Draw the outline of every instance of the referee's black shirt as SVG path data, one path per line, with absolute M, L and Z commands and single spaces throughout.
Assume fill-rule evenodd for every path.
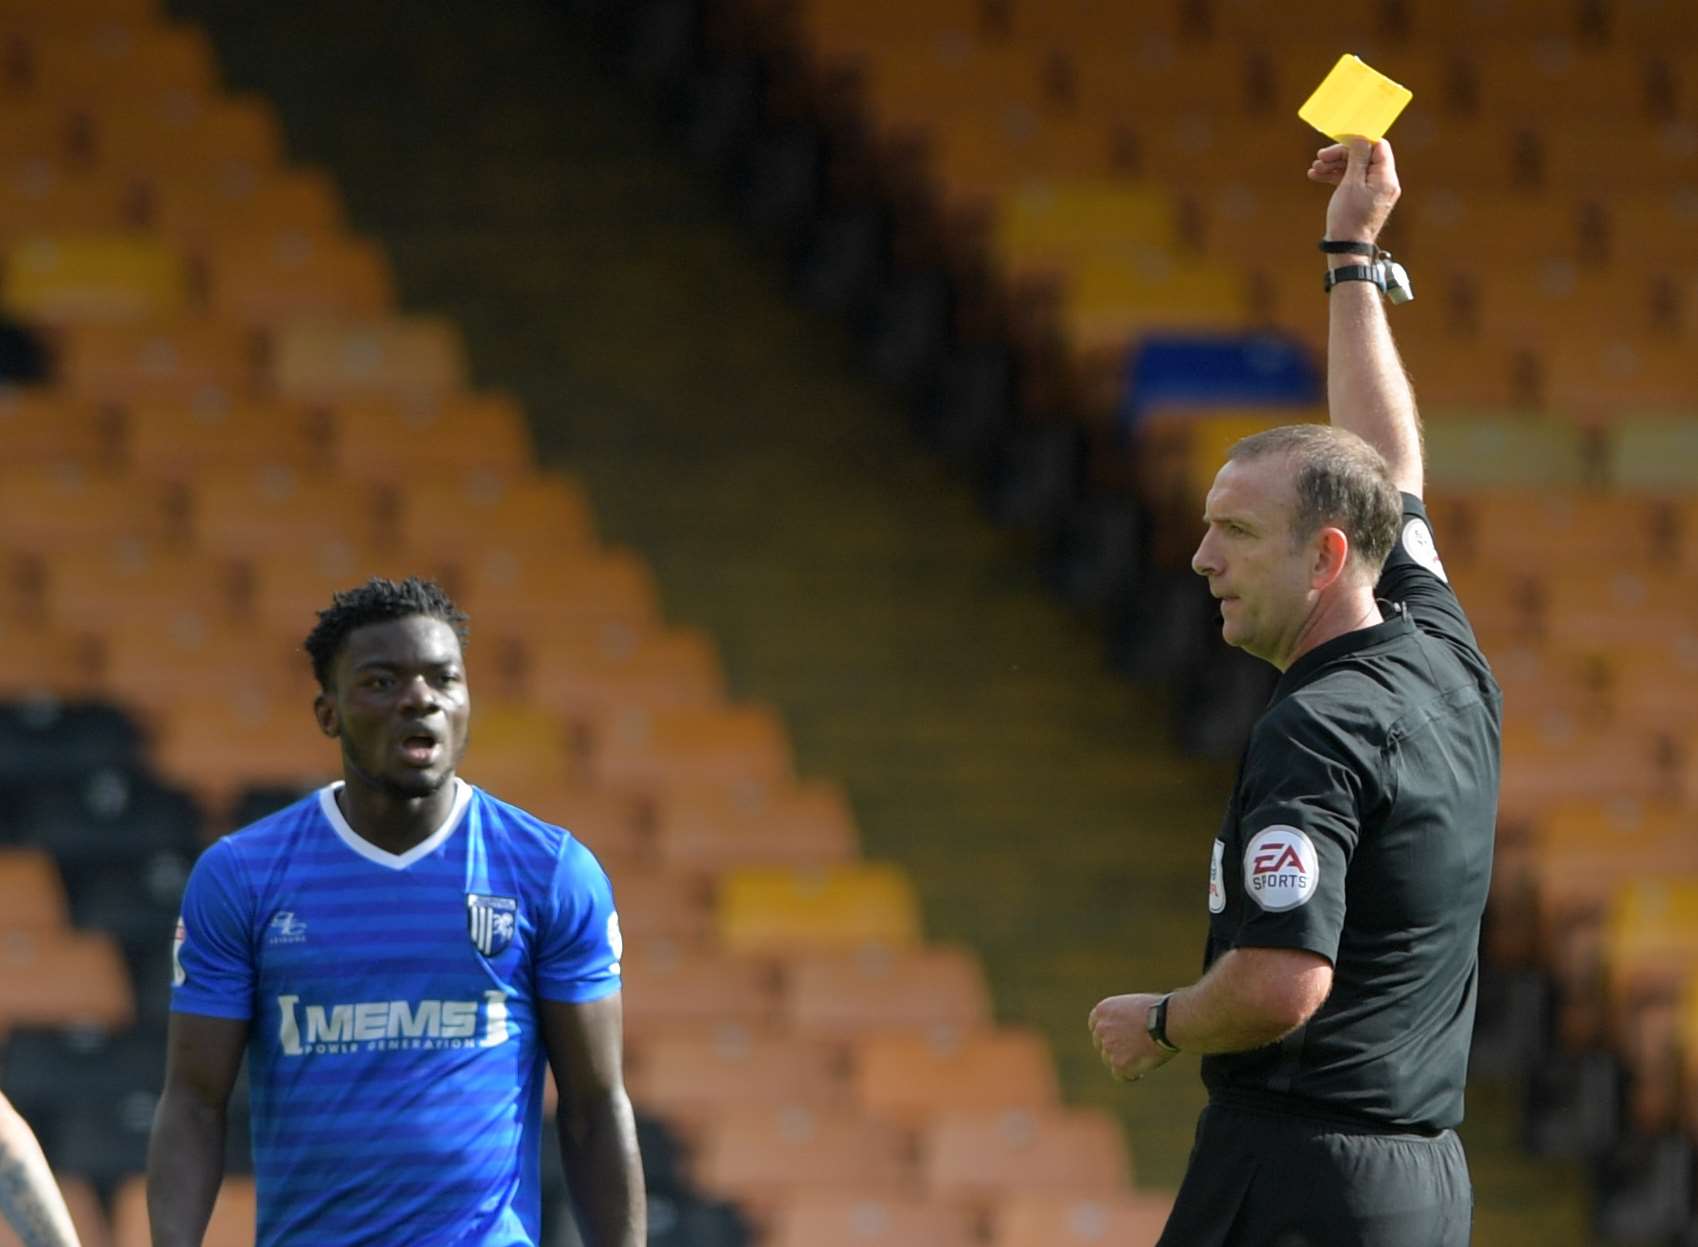
M 1406 494 L 1402 534 L 1376 588 L 1386 622 L 1335 638 L 1302 655 L 1283 675 L 1248 744 L 1210 869 L 1208 963 L 1234 947 L 1304 948 L 1328 959 L 1335 969 L 1331 995 L 1312 1018 L 1283 1042 L 1248 1052 L 1204 1057 L 1201 1071 L 1213 1101 L 1394 1130 L 1442 1130 L 1459 1124 L 1475 1000 L 1479 927 L 1489 881 L 1499 782 L 1501 694 L 1437 557 L 1423 505 Z

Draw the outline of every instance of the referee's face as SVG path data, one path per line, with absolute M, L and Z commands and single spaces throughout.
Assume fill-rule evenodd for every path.
M 1228 462 L 1219 471 L 1205 503 L 1205 533 L 1192 561 L 1193 570 L 1208 579 L 1211 594 L 1220 601 L 1223 640 L 1283 669 L 1289 664 L 1312 604 L 1308 546 L 1292 543 L 1290 521 L 1295 502 L 1289 466 L 1284 456 L 1272 455 Z
M 350 632 L 334 665 L 334 687 L 321 699 L 320 720 L 340 740 L 345 769 L 365 784 L 407 799 L 429 796 L 451 780 L 464 752 L 468 731 L 470 700 L 459 639 L 447 623 L 429 616 L 417 615 L 363 626 Z

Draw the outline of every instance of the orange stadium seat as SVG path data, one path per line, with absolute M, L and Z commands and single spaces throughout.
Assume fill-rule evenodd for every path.
M 784 1006 L 787 1019 L 798 1033 L 840 1038 L 889 1031 L 973 1031 L 989 1025 L 991 1003 L 982 965 L 973 954 L 955 947 L 934 947 L 905 952 L 868 948 L 857 953 L 804 955 L 789 961 Z
M 1597 490 L 1505 489 L 1471 490 L 1465 502 L 1470 543 L 1481 563 L 1506 571 L 1541 570 L 1552 561 L 1552 552 L 1561 552 L 1561 570 L 1613 566 L 1650 568 L 1666 555 L 1668 518 L 1660 500 L 1650 496 Z
M 203 1247 L 253 1247 L 257 1223 L 257 1205 L 255 1187 L 251 1178 L 227 1173 L 222 1181 L 208 1227 L 202 1241 Z M 149 1247 L 152 1240 L 146 1205 L 145 1181 L 140 1175 L 125 1181 L 118 1187 L 113 1200 L 113 1247 Z
M 340 773 L 337 744 L 321 735 L 313 721 L 310 706 L 295 699 L 273 700 L 240 688 L 183 689 L 178 699 L 158 714 L 152 757 L 161 774 L 192 791 L 208 806 L 221 807 L 237 790 L 262 783 L 297 785 L 324 782 Z
M 942 0 L 919 9 L 889 0 L 795 0 L 793 7 L 797 25 L 815 45 L 833 54 L 851 54 L 946 41 L 970 42 L 980 28 L 982 7 L 978 0 Z
M 729 785 L 782 783 L 793 776 L 789 746 L 782 724 L 770 708 L 758 705 L 733 705 L 722 707 L 677 707 L 644 711 L 635 708 L 613 714 L 596 731 L 590 760 L 591 770 L 604 782 L 664 792 L 668 787 L 713 782 Z
M 371 498 L 334 481 L 282 467 L 267 466 L 202 477 L 192 492 L 191 524 L 197 546 L 207 552 L 236 557 L 261 557 L 284 553 L 301 560 L 311 550 L 357 548 L 373 545 L 378 537 L 376 509 Z
M 123 539 L 162 541 L 172 536 L 173 528 L 169 492 L 164 488 L 108 473 L 62 468 L 45 471 L 38 467 L 23 467 L 0 473 L 0 545 L 39 556 L 74 548 L 86 548 Z
M 642 630 L 654 625 L 659 614 L 652 570 L 633 553 L 618 548 L 593 550 L 496 548 L 482 549 L 459 565 L 458 596 L 484 633 L 526 638 L 563 630 L 614 627 Z
M 1442 188 L 1430 194 L 1424 194 L 1399 207 L 1400 245 L 1386 244 L 1401 256 L 1407 255 L 1412 267 L 1458 260 L 1466 251 L 1487 248 L 1498 261 L 1512 265 L 1556 259 L 1577 260 L 1582 250 L 1582 204 L 1573 197 L 1532 197 L 1508 193 L 1478 194 Z
M 274 468 L 305 472 L 324 468 L 327 458 L 324 440 L 311 411 L 276 403 L 234 402 L 220 395 L 210 401 L 191 403 L 138 403 L 130 405 L 124 425 L 128 464 L 133 472 L 146 477 L 191 484 L 204 473 L 221 474 L 247 469 Z
M 615 882 L 615 894 L 621 916 L 621 923 L 628 939 L 665 939 L 699 944 L 712 942 L 713 924 L 712 881 L 699 873 L 656 869 L 634 870 L 627 867 Z
M 9 252 L 24 238 L 55 230 L 81 236 L 118 234 L 130 227 L 128 194 L 123 183 L 109 176 L 83 171 L 71 173 L 44 160 L 13 164 L 4 133 L 0 133 L 0 154 L 6 157 L 10 166 L 0 173 L 0 244 Z
M 99 696 L 103 689 L 100 647 L 94 637 L 60 628 L 47 629 L 0 623 L 0 695 L 10 698 L 29 699 L 46 695 L 58 698 Z
M 51 391 L 13 388 L 0 389 L 0 437 L 9 465 L 76 466 L 93 471 L 113 460 L 118 426 L 108 413 Z
M 957 115 L 1012 107 L 1043 108 L 1045 92 L 1042 58 L 1027 47 L 984 47 L 947 41 L 883 48 L 863 61 L 868 110 L 877 123 L 888 130 L 925 129 L 944 124 Z
M 372 398 L 429 399 L 453 392 L 465 386 L 467 367 L 458 330 L 446 321 L 423 317 L 296 322 L 277 328 L 272 337 L 271 383 L 286 397 L 312 401 L 337 402 Z
M 225 234 L 207 248 L 208 301 L 211 312 L 222 319 L 264 327 L 296 318 L 380 315 L 394 303 L 393 284 L 388 259 L 374 242 L 288 230 L 264 230 L 244 236 Z
M 525 685 L 529 696 L 569 717 L 582 728 L 623 713 L 682 708 L 711 708 L 724 703 L 725 691 L 716 651 L 705 634 L 679 628 L 640 634 L 608 629 L 592 634 L 565 633 L 536 637 L 527 645 Z
M 69 328 L 61 335 L 60 374 L 68 391 L 75 396 L 124 404 L 151 402 L 193 402 L 246 396 L 251 386 L 254 360 L 250 340 L 239 328 L 194 320 L 148 325 L 81 325 Z
M 298 656 L 298 647 L 275 637 L 257 636 L 244 629 L 219 628 L 215 622 L 181 609 L 150 618 L 131 616 L 111 619 L 100 629 L 105 657 L 104 678 L 111 696 L 125 706 L 158 716 L 170 716 L 177 701 L 195 690 L 243 689 L 246 694 L 300 707 L 298 727 L 309 740 L 317 734 L 307 714 L 314 691 L 305 661 Z
M 346 227 L 340 194 L 328 175 L 317 169 L 234 169 L 228 167 L 198 170 L 194 175 L 149 180 L 146 221 L 163 235 L 200 256 L 223 235 L 296 231 L 313 236 L 335 235 Z
M 1108 44 L 1128 47 L 1138 41 L 1158 39 L 1171 40 L 1183 33 L 1180 4 L 1126 6 L 1111 0 L 1014 0 L 1008 7 L 1010 36 L 1029 45 L 1086 48 Z
M 0 848 L 0 930 L 6 933 L 17 932 L 48 934 L 62 930 L 69 926 L 69 916 L 64 886 L 52 857 L 42 850 L 29 848 Z
M 20 28 L 40 31 L 98 29 L 110 26 L 133 27 L 145 25 L 156 20 L 160 14 L 157 0 L 81 0 L 76 4 L 67 5 L 57 0 L 9 0 L 5 21 Z
M 739 1201 L 772 1206 L 793 1190 L 828 1191 L 896 1197 L 909 1194 L 916 1188 L 911 1139 L 907 1131 L 862 1117 L 813 1111 L 802 1106 L 773 1109 L 757 1107 L 729 1110 L 707 1125 L 694 1171 L 700 1184 Z
M 626 1028 L 631 1035 L 653 1036 L 668 1031 L 700 1031 L 734 1023 L 754 1030 L 773 1027 L 779 1017 L 779 978 L 771 964 L 760 959 L 736 957 L 709 948 L 700 941 L 684 943 L 631 928 L 621 920 L 626 940 L 623 969 Z
M 920 941 L 919 901 L 908 875 L 899 867 L 881 863 L 848 863 L 838 866 L 804 870 L 765 866 L 733 868 L 721 881 L 718 898 L 717 926 L 721 944 L 731 951 L 779 953 L 818 949 L 852 949 L 872 945 L 889 948 L 910 948 Z
M 40 180 L 60 173 L 66 163 L 73 162 L 80 165 L 88 159 L 92 145 L 91 127 L 85 117 L 58 101 L 21 101 L 7 97 L 7 107 L 0 114 L 0 158 L 13 178 Z M 54 229 L 71 228 L 71 223 L 47 220 L 37 228 Z M 77 168 L 78 175 L 88 173 L 87 169 Z
M 103 627 L 137 618 L 161 618 L 175 612 L 193 613 L 214 626 L 234 620 L 238 601 L 238 582 L 235 568 L 226 560 L 181 551 L 155 542 L 121 540 L 57 554 L 47 567 L 43 595 L 47 616 L 58 628 Z
M 1405 24 L 1399 33 L 1417 42 L 1440 42 L 1453 39 L 1522 38 L 1528 30 L 1545 31 L 1556 37 L 1578 36 L 1580 32 L 1578 20 L 1579 6 L 1566 3 L 1554 5 L 1547 0 L 1476 0 L 1472 3 L 1458 4 L 1444 0 L 1401 0 L 1400 9 Z
M 1682 733 L 1692 721 L 1689 693 L 1698 677 L 1698 621 L 1683 615 L 1679 630 L 1672 635 L 1654 638 L 1653 643 L 1623 647 L 1603 657 L 1612 682 L 1612 698 L 1620 720 L 1671 733 Z
M 1254 191 L 1299 184 L 1316 150 L 1310 136 L 1283 115 L 1265 119 L 1247 119 L 1200 112 L 1157 120 L 1148 110 L 1129 125 L 1133 150 L 1129 159 L 1133 174 L 1169 188 L 1217 192 L 1228 189 Z M 1324 214 L 1324 204 L 1316 203 L 1317 215 Z
M 1150 38 L 1124 45 L 1093 38 L 1087 29 L 1073 41 L 1084 45 L 1071 48 L 1076 77 L 1075 91 L 1080 112 L 1087 116 L 1148 122 L 1156 109 L 1185 128 L 1202 118 L 1215 118 L 1227 131 L 1250 114 L 1252 103 L 1247 59 L 1243 46 L 1227 41 L 1208 43 Z M 1140 135 L 1153 132 L 1154 127 L 1139 126 Z M 1292 127 L 1292 137 L 1301 132 Z
M 397 579 L 412 575 L 439 576 L 442 569 L 353 541 L 327 538 L 315 545 L 293 550 L 282 544 L 267 551 L 258 550 L 245 561 L 250 571 L 245 602 L 248 616 L 259 625 L 289 637 L 302 638 L 316 620 L 316 612 L 329 606 L 333 593 L 351 589 L 376 576 Z
M 72 931 L 30 932 L 12 931 L 0 937 L 0 971 L 5 975 L 6 989 L 0 996 L 0 1034 L 21 1026 L 44 1027 L 91 1026 L 117 1030 L 133 1024 L 135 1009 L 129 978 L 117 945 L 109 936 Z
M 661 1034 L 649 1039 L 632 1034 L 633 1049 L 627 1060 L 627 1083 L 634 1100 L 649 1111 L 698 1126 L 715 1116 L 744 1107 L 776 1109 L 794 1105 L 833 1113 L 849 1109 L 851 1100 L 840 1048 L 826 1041 L 756 1033 L 739 1026 L 724 1026 L 704 1034 Z
M 834 1192 L 830 1193 L 800 1193 L 784 1197 L 774 1212 L 772 1230 L 762 1241 L 769 1247 L 906 1247 L 920 1243 L 927 1247 L 977 1247 L 981 1243 L 976 1220 L 969 1212 L 947 1202 Z
M 1547 40 L 1534 43 L 1521 55 L 1502 56 L 1498 48 L 1487 44 L 1476 49 L 1472 78 L 1477 85 L 1476 105 L 1481 113 L 1492 116 L 1527 119 L 1545 124 L 1576 118 L 1615 117 L 1625 124 L 1642 124 L 1654 118 L 1650 59 L 1638 49 L 1592 47 L 1564 40 Z
M 1012 1191 L 1083 1196 L 1117 1196 L 1127 1191 L 1131 1166 L 1118 1121 L 1099 1109 L 1052 1109 L 1037 1113 L 1018 1110 L 949 1112 L 936 1117 L 921 1134 L 926 1191 L 941 1197 L 992 1201 Z
M 206 34 L 188 24 L 152 24 L 57 32 L 33 41 L 31 93 L 36 98 L 63 100 L 81 105 L 98 105 L 170 96 L 185 99 L 201 97 L 215 88 L 217 77 L 214 54 Z
M 1525 411 L 1446 407 L 1435 405 L 1422 409 L 1428 477 L 1452 489 L 1517 487 L 1529 489 L 1552 486 L 1567 489 L 1583 484 L 1594 472 L 1593 445 L 1583 429 L 1567 424 L 1556 424 Z
M 560 780 L 570 778 L 571 757 L 567 726 L 559 715 L 530 702 L 480 703 L 476 714 L 476 729 L 471 735 L 464 768 L 482 784 L 487 778 L 490 791 L 500 793 L 505 776 L 533 775 Z
M 1583 335 L 1602 321 L 1618 333 L 1671 334 L 1674 327 L 1657 294 L 1658 273 L 1619 265 L 1606 269 L 1587 269 L 1571 260 L 1547 260 L 1524 266 L 1497 264 L 1484 273 L 1453 256 L 1452 262 L 1460 267 L 1435 274 L 1455 330 L 1499 340 L 1562 343 Z
M 1570 800 L 1663 799 L 1675 792 L 1678 781 L 1665 744 L 1655 732 L 1555 719 L 1522 723 L 1512 715 L 1505 724 L 1500 809 L 1506 815 L 1544 812 Z
M 1014 1195 L 1001 1204 L 994 1215 L 995 1230 L 990 1241 L 993 1247 L 1067 1247 L 1074 1244 L 1152 1244 L 1157 1241 L 1171 1211 L 1174 1195 L 1163 1192 L 1137 1191 L 1116 1197 L 1099 1199 L 1044 1195 Z
M 1047 1042 L 1032 1030 L 1003 1028 L 979 1033 L 873 1034 L 857 1043 L 853 1056 L 855 1094 L 862 1108 L 886 1119 L 917 1125 L 932 1116 L 951 1111 L 976 1111 L 1015 1108 L 1038 1110 L 1055 1106 L 1060 1101 L 1057 1080 Z
M 186 279 L 182 258 L 163 242 L 140 236 L 113 235 L 65 236 L 36 236 L 19 240 L 8 256 L 2 293 L 5 308 L 22 319 L 55 323 L 130 322 L 170 318 L 183 310 L 186 300 Z
M 82 1175 L 55 1173 L 54 1177 L 62 1193 L 81 1247 L 111 1247 L 111 1231 L 98 1195 L 91 1183 Z M 0 1247 L 30 1247 L 9 1224 L 0 1220 Z
M 1603 250 L 1608 261 L 1651 267 L 1661 264 L 1688 264 L 1698 259 L 1698 199 L 1686 185 L 1671 189 L 1662 187 L 1640 194 L 1614 193 L 1598 202 Z
M 94 135 L 99 167 L 162 180 L 185 174 L 203 177 L 221 171 L 229 173 L 256 172 L 275 166 L 281 158 L 282 144 L 280 125 L 269 103 L 252 95 L 191 100 L 178 97 L 117 103 L 106 106 L 94 121 Z
M 1609 183 L 1613 194 L 1636 195 L 1653 194 L 1674 186 L 1692 186 L 1698 179 L 1698 147 L 1690 122 L 1673 122 L 1624 124 L 1622 120 L 1598 115 L 1546 129 L 1542 146 L 1541 186 L 1552 191 L 1576 190 L 1594 187 L 1598 169 L 1608 164 L 1614 171 Z
M 818 868 L 846 862 L 855 857 L 859 839 L 844 792 L 836 785 L 811 780 L 789 788 L 749 792 L 730 792 L 714 788 L 670 794 L 660 802 L 656 812 L 655 843 L 660 859 L 671 867 L 719 871 L 742 865 L 773 864 Z
M 1691 617 L 1696 598 L 1691 586 L 1667 575 L 1662 565 L 1646 557 L 1636 569 L 1628 559 L 1618 560 L 1622 565 L 1613 570 L 1598 564 L 1573 568 L 1550 578 L 1546 590 L 1547 634 L 1573 648 L 1607 653 L 1622 647 L 1629 649 L 1677 632 Z
M 1126 174 L 1118 162 L 1114 132 L 1096 117 L 1054 116 L 1024 105 L 976 114 L 963 115 L 925 133 L 921 139 L 933 174 L 957 206 L 973 207 L 1002 193 L 1016 191 L 1028 182 L 1098 179 Z
M 434 401 L 398 404 L 365 402 L 344 405 L 333 412 L 337 464 L 341 472 L 356 479 L 399 483 L 419 492 L 421 506 L 409 507 L 403 498 L 403 541 L 469 543 L 466 527 L 482 528 L 484 537 L 507 543 L 530 541 L 554 544 L 563 539 L 557 525 L 580 525 L 587 535 L 590 516 L 578 486 L 558 474 L 538 475 L 534 470 L 535 458 L 524 414 L 512 397 L 493 393 L 444 395 Z M 453 523 L 462 509 L 478 511 L 477 525 Z M 439 479 L 418 480 L 423 471 Z M 443 503 L 445 514 L 433 513 Z

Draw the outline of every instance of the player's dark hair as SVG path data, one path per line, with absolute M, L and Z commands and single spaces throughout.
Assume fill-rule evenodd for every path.
M 1286 455 L 1295 469 L 1293 481 L 1296 503 L 1292 518 L 1292 540 L 1301 545 L 1325 524 L 1339 528 L 1345 535 L 1354 554 L 1377 577 L 1397 540 L 1402 516 L 1402 499 L 1381 452 L 1353 432 L 1331 425 L 1303 424 L 1273 428 L 1240 440 L 1228 451 L 1228 461 L 1243 461 L 1275 455 Z
M 350 633 L 367 625 L 416 616 L 432 617 L 450 625 L 463 646 L 468 638 L 468 616 L 458 608 L 445 591 L 434 581 L 411 577 L 398 582 L 376 577 L 355 588 L 334 593 L 330 607 L 318 612 L 318 622 L 306 638 L 303 646 L 311 659 L 314 674 L 322 688 L 330 689 L 333 663 Z

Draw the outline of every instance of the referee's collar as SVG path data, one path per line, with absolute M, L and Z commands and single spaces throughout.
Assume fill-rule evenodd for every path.
M 1343 633 L 1317 646 L 1300 656 L 1281 676 L 1276 685 L 1274 701 L 1304 684 L 1325 665 L 1337 659 L 1374 647 L 1414 630 L 1414 621 L 1403 603 L 1392 603 L 1381 600 L 1379 604 L 1385 616 L 1381 623 Z

